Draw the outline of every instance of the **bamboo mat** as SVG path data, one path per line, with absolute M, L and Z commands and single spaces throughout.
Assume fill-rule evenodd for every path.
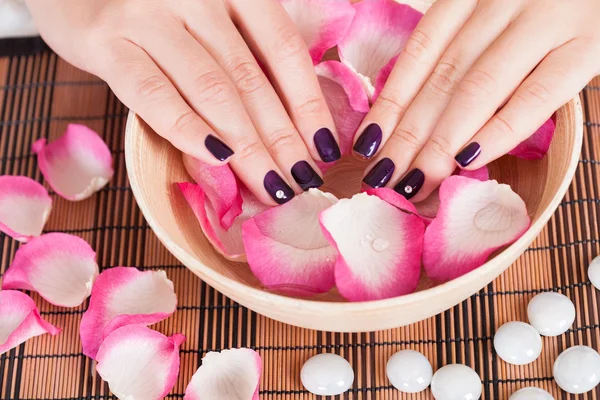
M 483 399 L 506 399 L 518 388 L 531 385 L 545 388 L 558 399 L 600 399 L 600 389 L 579 397 L 569 396 L 557 389 L 552 378 L 552 365 L 557 355 L 568 346 L 584 344 L 599 350 L 600 332 L 600 295 L 586 279 L 586 266 L 600 251 L 599 215 L 600 211 L 600 76 L 581 93 L 584 104 L 585 135 L 581 159 L 573 184 L 548 225 L 526 253 L 501 277 L 458 306 L 433 318 L 404 328 L 365 334 L 338 334 L 310 331 L 278 323 L 256 314 L 234 303 L 196 278 L 162 247 L 145 222 L 128 185 L 123 153 L 123 134 L 127 111 L 103 82 L 70 66 L 49 51 L 32 55 L 16 55 L 0 58 L 0 174 L 28 175 L 43 182 L 30 146 L 39 137 L 57 138 L 70 122 L 86 124 L 101 134 L 112 149 L 116 172 L 108 186 L 87 201 L 70 203 L 53 194 L 54 208 L 45 231 L 60 231 L 82 236 L 97 250 L 99 267 L 134 266 L 144 270 L 164 269 L 174 282 L 179 301 L 176 314 L 155 327 L 165 334 L 182 333 L 188 337 L 182 348 L 180 377 L 169 399 L 181 399 L 191 376 L 206 351 L 243 346 L 258 350 L 265 362 L 260 394 L 263 400 L 314 399 L 302 387 L 299 378 L 302 362 L 318 352 L 335 352 L 349 359 L 357 376 L 352 391 L 335 399 L 431 399 L 430 391 L 411 396 L 402 395 L 391 387 L 385 375 L 385 365 L 390 356 L 400 349 L 411 348 L 424 353 L 436 368 L 449 363 L 466 363 L 478 372 L 484 384 Z M 35 338 L 0 357 L 0 400 L 54 399 L 59 400 L 112 399 L 106 384 L 99 379 L 90 360 L 81 353 L 78 326 L 86 305 L 73 309 L 56 308 L 32 294 L 45 319 L 64 330 L 59 336 Z M 526 305 L 533 295 L 548 290 L 560 291 L 575 302 L 577 317 L 572 330 L 557 338 L 544 338 L 544 352 L 537 361 L 527 366 L 511 366 L 501 361 L 492 350 L 492 335 L 502 323 L 514 320 L 526 321 Z M 18 247 L 17 242 L 0 233 L 0 275 L 6 271 Z

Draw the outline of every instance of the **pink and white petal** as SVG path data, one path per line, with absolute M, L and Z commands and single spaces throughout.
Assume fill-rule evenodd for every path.
M 430 279 L 441 282 L 451 280 L 471 271 L 482 265 L 494 251 L 517 240 L 529 227 L 530 219 L 524 202 L 508 185 L 500 184 L 494 180 L 484 182 L 460 176 L 452 176 L 444 181 L 440 188 L 440 208 L 438 214 L 426 230 L 424 241 L 423 264 Z
M 392 0 L 372 0 L 357 2 L 353 6 L 357 12 L 347 33 L 338 45 L 338 49 L 341 61 L 360 75 L 369 98 L 373 97 L 375 90 L 374 86 L 377 76 L 382 68 L 389 64 L 394 57 L 401 53 L 410 35 L 422 17 L 422 13 L 405 4 L 399 4 Z
M 98 352 L 96 369 L 103 380 L 107 382 L 111 391 L 120 400 L 157 400 L 162 399 L 172 390 L 178 377 L 180 364 L 179 347 L 185 340 L 185 336 L 180 334 L 167 337 L 142 325 L 129 325 L 116 330 L 106 337 Z
M 402 211 L 416 215 L 417 211 L 415 205 L 409 201 L 403 196 L 398 193 L 392 189 L 388 188 L 378 188 L 376 189 L 370 188 L 366 191 L 367 195 L 376 196 L 393 206 Z
M 291 294 L 306 296 L 329 291 L 334 285 L 334 261 L 336 257 L 336 251 L 323 235 L 319 222 L 319 213 L 338 202 L 334 196 L 312 188 L 284 205 L 267 210 L 246 221 L 243 225 L 242 235 L 248 262 L 252 271 L 262 284 L 271 289 Z
M 47 333 L 52 335 L 56 335 L 62 331 L 42 319 L 34 302 L 31 298 L 22 292 L 10 290 L 0 291 L 0 355 L 5 353 L 31 338 Z
M 216 212 L 220 226 L 225 230 L 229 229 L 233 224 L 234 219 L 242 213 L 242 199 L 240 189 L 240 184 L 232 170 L 227 164 L 220 166 L 211 166 L 203 162 L 188 155 L 184 154 L 183 159 L 184 165 L 186 169 L 195 182 L 200 186 L 210 206 Z
M 3 277 L 2 289 L 18 289 L 36 291 L 47 301 L 54 305 L 65 307 L 75 307 L 81 305 L 91 292 L 93 283 L 98 275 L 98 266 L 96 262 L 96 253 L 87 242 L 79 237 L 62 233 L 49 233 L 33 239 L 17 251 L 13 261 Z
M 185 392 L 184 400 L 259 400 L 259 387 L 262 370 L 262 359 L 258 353 L 250 349 L 240 348 L 207 353 L 202 360 L 202 364 L 193 376 Z
M 538 160 L 543 158 L 547 153 L 550 147 L 556 127 L 556 115 L 553 115 L 550 119 L 545 122 L 535 133 L 512 150 L 507 154 L 520 158 L 530 160 Z
M 43 175 L 53 189 L 61 196 L 69 200 L 76 201 L 86 199 L 106 185 L 112 177 L 114 172 L 112 166 L 112 156 L 108 147 L 97 133 L 84 125 L 70 124 L 63 136 L 50 144 L 46 144 L 46 139 L 40 139 L 32 145 L 33 152 L 37 154 L 39 167 Z
M 487 166 L 484 166 L 480 168 L 475 170 L 470 171 L 468 170 L 459 169 L 457 175 L 481 181 L 488 181 L 490 178 L 489 174 L 489 170 Z
M 394 56 L 379 72 L 376 77 L 374 88 L 374 92 L 372 98 L 373 103 L 377 98 L 383 89 L 395 65 L 399 55 Z
M 99 275 L 93 286 L 89 306 L 82 318 L 80 326 L 80 334 L 84 354 L 94 359 L 103 340 L 112 332 L 121 327 L 128 325 L 149 325 L 154 324 L 167 318 L 174 313 L 177 303 L 172 281 L 168 279 L 164 271 L 140 271 L 132 267 L 115 267 L 104 271 Z
M 419 280 L 424 227 L 423 221 L 416 215 L 398 208 L 379 197 L 360 192 L 350 199 L 343 199 L 320 214 L 320 219 L 323 231 L 330 242 L 338 251 L 339 255 L 336 261 L 335 272 L 336 285 L 343 297 L 351 301 L 364 301 L 388 298 L 410 293 L 416 289 Z
M 340 140 L 340 148 L 343 155 L 351 153 L 354 135 L 360 124 L 369 110 L 369 100 L 363 89 L 362 84 L 358 76 L 347 66 L 337 61 L 332 60 L 320 63 L 315 68 L 323 94 L 326 100 L 334 120 Z
M 295 24 L 306 44 L 308 48 L 314 63 L 318 63 L 322 58 L 326 51 L 336 46 L 348 30 L 354 16 L 355 11 L 349 0 L 280 0 L 282 5 Z
M 26 242 L 32 238 L 41 235 L 44 226 L 48 219 L 52 206 L 52 200 L 47 191 L 42 185 L 30 178 L 22 176 L 0 176 L 0 231 L 21 242 Z

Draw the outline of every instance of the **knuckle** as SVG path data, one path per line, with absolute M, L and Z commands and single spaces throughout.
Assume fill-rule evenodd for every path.
M 454 155 L 450 153 L 451 146 L 447 139 L 439 135 L 435 135 L 430 138 L 428 145 L 434 153 L 443 159 L 453 159 Z
M 145 77 L 139 79 L 135 81 L 134 87 L 134 91 L 139 98 L 149 99 L 153 99 L 160 98 L 162 93 L 165 93 L 170 83 L 163 77 L 156 74 L 152 74 Z
M 462 96 L 464 104 L 470 107 L 478 106 L 485 98 L 494 93 L 496 85 L 496 79 L 490 74 L 482 70 L 473 70 L 462 80 L 457 89 Z
M 248 95 L 256 92 L 265 86 L 267 82 L 266 78 L 257 63 L 252 61 L 244 60 L 245 61 L 240 61 L 234 64 L 231 70 L 231 78 L 239 92 L 243 95 Z
M 419 136 L 416 130 L 412 128 L 404 128 L 398 127 L 390 138 L 393 143 L 392 146 L 400 149 L 404 149 L 413 151 L 419 149 L 421 145 L 421 141 L 419 140 Z
M 427 83 L 427 86 L 430 92 L 437 96 L 445 97 L 452 94 L 461 76 L 460 71 L 457 66 L 457 61 L 455 58 L 447 57 L 442 59 L 435 68 Z
M 402 115 L 406 112 L 406 107 L 398 96 L 383 90 L 376 100 L 377 106 L 394 115 Z
M 409 38 L 407 42 L 403 51 L 411 57 L 417 60 L 421 60 L 431 46 L 432 41 L 428 34 L 426 34 L 423 30 L 417 29 L 412 34 Z
M 200 96 L 200 101 L 220 104 L 226 102 L 230 94 L 230 90 L 229 86 L 221 74 L 214 71 L 209 71 L 200 74 L 195 80 L 194 78 L 193 87 L 198 88 L 198 92 Z
M 189 110 L 180 114 L 171 125 L 170 129 L 165 133 L 165 139 L 170 140 L 172 139 L 181 132 L 188 130 L 194 126 L 198 117 L 193 111 Z
M 308 52 L 306 45 L 303 39 L 292 26 L 285 26 L 278 29 L 276 33 L 277 39 L 275 42 L 275 47 L 276 53 L 281 58 L 288 58 L 293 57 L 303 52 Z
M 492 121 L 494 129 L 498 131 L 501 135 L 512 136 L 516 135 L 513 127 L 502 115 L 498 114 Z
M 295 112 L 299 117 L 303 117 L 319 115 L 323 114 L 328 111 L 328 106 L 323 98 L 313 98 L 315 99 L 310 99 L 295 107 Z
M 263 150 L 263 145 L 259 141 L 253 140 L 245 140 L 238 143 L 238 147 L 236 150 L 236 154 L 239 160 L 252 160 L 256 159 Z
M 519 92 L 518 96 L 525 104 L 536 105 L 542 105 L 546 103 L 551 97 L 551 93 L 547 87 L 538 82 L 532 82 L 534 83 L 527 84 L 523 86 L 523 90 Z
M 293 129 L 288 128 L 284 128 L 275 131 L 269 134 L 265 140 L 265 145 L 269 153 L 273 154 L 277 153 L 286 148 L 290 148 L 294 146 L 296 142 L 297 134 Z

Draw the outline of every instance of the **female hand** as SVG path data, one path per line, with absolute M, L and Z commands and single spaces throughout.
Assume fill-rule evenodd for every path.
M 143 118 L 153 129 L 179 149 L 205 162 L 218 165 L 231 157 L 230 164 L 238 177 L 266 204 L 284 203 L 303 189 L 320 186 L 322 179 L 313 159 L 331 162 L 340 156 L 334 124 L 320 89 L 307 48 L 285 11 L 276 0 L 179 0 L 167 1 L 145 0 L 26 0 L 43 37 L 54 50 L 72 64 L 105 80 L 120 99 Z M 272 79 L 273 87 L 254 56 L 262 62 Z
M 600 26 L 597 21 L 600 11 L 600 0 L 459 0 L 438 0 L 423 17 L 396 63 L 388 82 L 358 130 L 354 151 L 367 158 L 374 156 L 381 140 L 385 145 L 377 154 L 363 181 L 374 188 L 392 184 L 397 192 L 417 202 L 424 199 L 459 166 L 470 170 L 479 168 L 509 152 L 539 128 L 555 111 L 579 92 L 595 75 L 600 74 Z

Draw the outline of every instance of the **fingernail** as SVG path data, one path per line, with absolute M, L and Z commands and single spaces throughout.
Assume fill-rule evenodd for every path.
M 377 151 L 381 143 L 382 139 L 382 130 L 378 124 L 372 123 L 365 129 L 358 139 L 353 148 L 354 151 L 362 156 L 367 159 L 372 157 Z
M 333 162 L 338 160 L 341 156 L 340 149 L 331 131 L 327 128 L 321 128 L 315 133 L 314 138 L 314 142 L 317 150 L 323 162 Z
M 295 194 L 291 187 L 274 171 L 269 171 L 266 175 L 264 179 L 264 186 L 267 191 L 274 201 L 279 204 L 283 204 L 291 200 L 295 195 Z
M 311 188 L 317 188 L 323 185 L 324 181 L 311 166 L 308 162 L 304 161 L 300 161 L 295 163 L 291 169 L 291 173 L 294 179 L 302 189 L 306 191 Z
M 218 138 L 212 135 L 208 135 L 205 140 L 205 145 L 208 150 L 214 157 L 220 161 L 224 161 L 230 157 L 234 154 L 233 150 L 230 148 Z
M 385 186 L 390 179 L 395 169 L 395 165 L 391 159 L 387 158 L 383 158 L 370 170 L 368 174 L 364 177 L 363 182 L 373 188 L 377 188 Z
M 410 199 L 417 194 L 417 193 L 421 188 L 424 182 L 425 177 L 422 171 L 418 169 L 412 169 L 393 189 L 407 199 Z
M 466 167 L 472 163 L 481 153 L 481 146 L 477 142 L 473 142 L 468 144 L 465 148 L 458 153 L 455 158 L 456 162 L 462 167 Z

